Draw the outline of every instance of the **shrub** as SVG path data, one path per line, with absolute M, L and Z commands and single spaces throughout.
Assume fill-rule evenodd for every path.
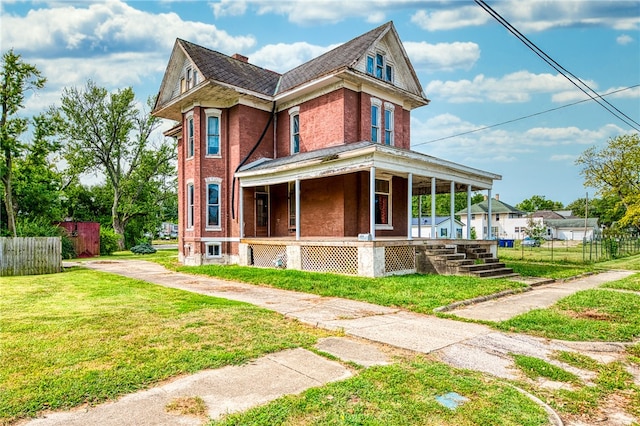
M 118 250 L 119 246 L 118 244 L 120 237 L 112 228 L 105 228 L 101 226 L 100 229 L 100 255 L 110 255 L 114 252 Z
M 139 244 L 135 246 L 134 246 L 130 249 L 132 253 L 139 254 L 151 254 L 156 253 L 156 249 L 152 247 L 149 243 L 142 243 L 144 244 Z
M 77 256 L 73 242 L 69 237 L 66 231 L 62 228 L 50 222 L 46 219 L 40 218 L 34 219 L 18 219 L 16 225 L 16 232 L 18 237 L 61 237 L 61 253 L 63 259 L 71 259 Z

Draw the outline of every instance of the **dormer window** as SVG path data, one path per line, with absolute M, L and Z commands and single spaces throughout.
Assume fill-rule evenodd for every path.
M 379 79 L 387 81 L 393 83 L 394 77 L 393 65 L 389 63 L 386 57 L 383 53 L 377 53 L 374 55 L 367 55 L 367 68 L 366 70 L 367 74 L 371 75 Z
M 186 73 L 186 89 L 189 90 L 192 86 L 193 82 L 192 81 L 192 70 L 191 68 L 187 68 Z

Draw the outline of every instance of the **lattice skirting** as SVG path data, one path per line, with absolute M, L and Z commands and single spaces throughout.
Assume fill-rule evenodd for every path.
M 318 272 L 332 272 L 342 274 L 358 275 L 358 247 L 322 246 L 301 246 L 301 256 L 302 270 Z
M 387 273 L 410 270 L 415 269 L 415 249 L 411 246 L 389 246 L 385 248 L 385 274 Z
M 287 266 L 287 259 L 286 246 L 274 245 L 250 245 L 250 255 L 249 264 L 257 267 L 286 268 Z

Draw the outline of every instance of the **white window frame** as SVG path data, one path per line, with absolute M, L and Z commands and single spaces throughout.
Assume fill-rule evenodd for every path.
M 214 108 L 210 108 L 205 110 L 206 120 L 206 153 L 205 157 L 212 158 L 220 158 L 222 155 L 221 150 L 222 152 L 222 111 Z M 217 133 L 218 141 L 218 153 L 214 154 L 209 154 L 209 135 L 210 137 L 209 128 L 209 117 L 214 117 L 218 119 L 218 135 Z
M 222 228 L 221 221 L 222 223 L 222 196 L 221 192 L 222 188 L 222 179 L 217 177 L 209 177 L 205 179 L 206 196 L 205 211 L 205 216 L 206 220 L 205 225 L 205 231 L 220 231 Z M 214 184 L 218 186 L 218 225 L 209 225 L 209 185 Z
M 395 119 L 394 115 L 395 107 L 393 104 L 385 102 L 384 107 L 385 114 L 384 135 L 384 139 L 383 143 L 390 146 L 394 146 L 395 139 L 394 124 L 394 119 Z M 387 113 L 389 113 L 389 120 L 387 120 Z M 386 136 L 389 135 L 389 138 Z
M 300 117 L 299 113 L 300 109 L 299 106 L 289 109 L 290 125 L 290 154 L 300 153 Z M 298 117 L 298 134 L 294 133 L 294 123 L 295 117 Z M 299 149 L 295 150 L 295 138 L 296 134 L 298 137 L 298 148 Z
M 395 68 L 393 63 L 388 60 L 387 54 L 383 51 L 375 51 L 377 52 L 367 54 L 365 65 L 365 73 L 379 79 L 393 84 L 395 77 Z M 378 61 L 380 57 L 381 61 Z
M 185 196 L 186 200 L 186 230 L 193 230 L 195 221 L 195 186 L 193 180 L 188 180 L 186 184 L 186 192 Z
M 392 178 L 376 178 L 375 181 L 387 181 L 389 186 L 388 192 L 381 192 L 374 190 L 375 195 L 380 194 L 387 195 L 388 199 L 387 212 L 388 220 L 388 224 L 380 224 L 376 223 L 375 226 L 376 230 L 393 230 L 392 217 L 392 210 L 393 212 L 392 205 Z
M 192 159 L 195 154 L 195 131 L 194 114 L 192 110 L 185 115 L 186 123 L 186 129 L 187 137 L 186 139 L 187 143 L 185 148 L 186 150 L 186 156 L 185 154 L 186 159 Z
M 372 142 L 377 143 L 381 143 L 381 117 L 382 101 L 376 98 L 371 98 L 371 130 Z M 374 125 L 374 107 L 376 108 L 375 115 L 376 121 L 376 125 Z M 375 140 L 373 140 L 374 130 L 375 129 Z
M 222 252 L 222 246 L 221 242 L 209 242 L 205 243 L 205 258 L 210 259 L 217 258 L 221 258 L 223 257 Z M 210 254 L 209 250 L 210 248 L 211 247 L 217 247 L 218 254 Z
M 193 80 L 192 67 L 190 66 L 186 68 L 185 73 L 186 86 L 186 90 L 190 90 L 193 86 Z
M 365 69 L 367 74 L 373 76 L 375 75 L 375 56 L 372 54 L 368 54 L 367 57 L 365 65 Z M 368 66 L 371 65 L 371 68 Z

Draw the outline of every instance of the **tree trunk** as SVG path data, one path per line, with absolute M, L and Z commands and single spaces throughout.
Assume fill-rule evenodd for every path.
M 5 160 L 6 174 L 2 177 L 2 181 L 4 188 L 4 199 L 7 216 L 8 230 L 11 236 L 16 237 L 17 235 L 16 229 L 15 214 L 13 203 L 13 199 L 11 179 L 12 169 L 12 161 L 11 152 L 6 152 L 9 150 L 5 150 Z
M 112 207 L 112 225 L 115 232 L 120 238 L 118 240 L 118 244 L 119 250 L 124 250 L 125 248 L 124 234 L 125 222 L 121 220 L 120 216 L 118 212 L 119 200 L 119 192 L 114 189 L 114 201 Z

